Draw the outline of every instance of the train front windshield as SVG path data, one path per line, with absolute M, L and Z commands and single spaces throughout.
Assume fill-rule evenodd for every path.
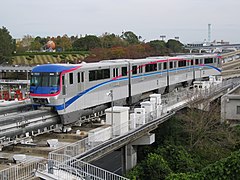
M 60 80 L 59 73 L 32 73 L 31 75 L 31 79 L 30 86 L 41 87 L 58 87 L 60 84 Z

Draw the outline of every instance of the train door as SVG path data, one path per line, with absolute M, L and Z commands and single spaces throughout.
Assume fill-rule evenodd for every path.
M 78 92 L 81 92 L 85 89 L 84 84 L 84 80 L 85 76 L 84 72 L 78 72 L 77 75 L 77 80 L 78 86 L 77 84 L 78 88 Z
M 113 77 L 118 77 L 119 75 L 119 68 L 113 68 Z
M 62 75 L 62 95 L 64 96 L 67 94 L 66 90 L 67 92 L 66 84 L 66 80 L 65 75 Z

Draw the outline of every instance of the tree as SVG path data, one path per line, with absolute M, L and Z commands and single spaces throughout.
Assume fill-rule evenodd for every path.
M 114 34 L 115 33 L 110 34 L 108 33 L 104 33 L 103 35 L 99 37 L 99 38 L 101 42 L 101 47 L 104 48 L 120 47 L 126 47 L 128 43 L 119 36 Z
M 183 52 L 184 48 L 183 49 L 183 44 L 177 40 L 171 39 L 166 43 L 167 48 L 169 48 L 172 52 L 177 53 Z
M 169 175 L 172 172 L 167 163 L 160 154 L 150 153 L 147 158 L 145 162 L 143 168 L 144 166 L 144 178 L 141 179 L 145 179 L 156 180 L 165 179 L 165 177 Z
M 167 53 L 167 49 L 166 44 L 165 42 L 161 40 L 162 41 L 158 40 L 154 40 L 149 42 L 150 48 L 151 46 L 154 50 L 155 55 L 165 55 Z
M 35 51 L 40 51 L 41 47 L 42 47 L 41 43 L 39 41 L 33 40 L 35 41 L 31 42 L 30 50 Z
M 61 48 L 63 52 L 64 51 L 73 49 L 72 48 L 72 45 L 71 40 L 66 34 L 64 35 L 61 37 L 62 36 L 57 36 L 57 38 L 51 39 L 56 42 L 56 48 Z
M 97 36 L 93 35 L 87 35 L 84 37 L 82 37 L 77 40 L 73 43 L 73 49 L 75 50 L 79 50 L 88 51 L 94 48 L 97 48 L 101 46 L 101 44 L 100 40 Z
M 34 38 L 30 35 L 24 35 L 24 37 L 22 39 L 21 43 L 24 48 L 28 51 L 31 49 L 31 43 L 34 42 Z
M 140 37 L 141 39 L 140 35 L 139 37 L 136 35 L 131 31 L 125 31 L 127 32 L 123 32 L 122 36 L 121 34 L 121 38 L 122 38 L 128 42 L 130 44 L 139 44 L 140 42 Z
M 12 38 L 12 37 L 6 27 L 2 27 L 1 29 L 0 27 L 0 63 L 7 62 L 11 61 L 11 56 L 15 48 L 15 43 L 13 42 L 15 42 Z
M 169 166 L 173 172 L 194 172 L 195 170 L 195 165 L 191 156 L 184 148 L 183 146 L 179 146 L 168 144 L 167 144 L 163 146 L 159 146 L 155 153 L 158 154 L 162 155 L 163 159 L 167 161 Z
M 204 165 L 214 162 L 224 157 L 228 156 L 234 146 L 235 147 L 239 142 L 239 136 L 236 136 L 235 129 L 226 124 L 220 124 L 220 106 L 218 102 L 214 102 L 210 105 L 208 99 L 203 97 L 204 96 L 199 96 L 199 98 L 189 103 L 189 109 L 183 114 L 180 117 L 183 123 L 183 127 L 186 141 L 190 150 L 195 152 L 199 157 L 199 161 L 206 159 L 201 163 Z M 195 109 L 201 107 L 202 110 Z
M 157 180 L 161 180 L 166 178 L 172 172 L 168 165 L 168 164 L 163 158 L 161 155 L 154 153 L 150 153 L 144 161 L 135 167 L 135 168 L 128 172 L 127 177 L 131 179 L 142 179 Z
M 207 166 L 197 173 L 187 173 L 171 174 L 165 179 L 170 180 L 174 179 L 178 180 L 186 180 L 190 179 L 192 180 L 196 180 L 203 179 L 201 180 L 208 179 L 220 179 L 225 180 L 232 179 L 239 179 L 240 169 L 240 151 L 235 151 L 237 152 L 232 153 L 229 157 L 221 159 L 221 160 Z

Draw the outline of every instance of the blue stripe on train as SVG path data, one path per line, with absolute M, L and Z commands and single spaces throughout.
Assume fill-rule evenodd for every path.
M 66 108 L 79 98 L 95 89 L 96 89 L 109 83 L 116 82 L 125 81 L 123 80 L 128 80 L 128 77 L 124 77 L 126 78 L 121 78 L 114 80 L 110 80 L 96 85 L 88 89 L 87 89 L 80 93 L 75 96 L 67 101 L 66 103 L 65 101 L 65 108 Z M 132 76 L 132 79 L 136 79 L 137 78 L 150 76 L 158 74 L 163 74 L 169 72 L 173 72 L 177 71 L 186 70 L 194 68 L 197 69 L 203 66 L 190 66 L 192 67 L 183 68 L 179 68 L 170 70 L 160 71 L 162 72 L 157 72 L 141 75 L 136 76 Z M 64 104 L 60 105 L 57 105 L 55 106 L 56 110 L 63 110 L 64 108 Z M 204 66 L 212 68 L 220 72 L 221 72 L 221 69 L 218 68 L 210 65 L 204 65 Z

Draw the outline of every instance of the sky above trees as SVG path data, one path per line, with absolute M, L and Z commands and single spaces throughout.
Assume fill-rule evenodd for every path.
M 209 1 L 205 0 L 171 0 L 167 1 L 159 0 L 124 0 L 120 1 L 106 0 L 90 0 L 86 1 L 72 0 L 67 1 L 65 0 L 45 0 L 37 1 L 27 0 L 21 1 L 17 0 L 1 1 L 0 22 L 0 26 L 6 26 L 14 38 L 20 38 L 27 34 L 35 36 L 54 36 L 67 34 L 68 35 L 78 35 L 93 34 L 98 36 L 106 32 L 120 34 L 124 31 L 132 31 L 136 34 L 149 41 L 153 39 L 160 39 L 160 35 L 166 35 L 167 39 L 179 37 L 181 42 L 187 43 L 204 41 L 208 37 L 207 26 L 210 22 L 212 25 L 212 39 L 229 41 L 236 44 L 240 39 L 240 24 L 235 20 L 239 17 L 238 12 L 240 1 L 234 0 L 213 0 Z

